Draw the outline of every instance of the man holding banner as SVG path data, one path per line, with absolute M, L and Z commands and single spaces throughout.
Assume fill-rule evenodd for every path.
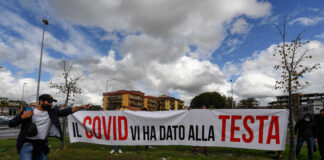
M 22 124 L 17 140 L 16 146 L 21 160 L 28 160 L 37 159 L 42 160 L 46 159 L 49 149 L 47 139 L 48 136 L 58 137 L 61 140 L 63 140 L 61 126 L 59 121 L 59 117 L 65 117 L 83 108 L 88 110 L 89 105 L 78 106 L 76 107 L 59 110 L 55 108 L 52 108 L 52 103 L 57 102 L 50 94 L 44 94 L 39 97 L 39 103 L 37 107 L 32 111 L 23 111 L 13 119 L 9 121 L 9 127 L 15 127 Z

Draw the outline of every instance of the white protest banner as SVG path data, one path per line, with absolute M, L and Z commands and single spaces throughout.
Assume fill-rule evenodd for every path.
M 178 111 L 158 111 L 154 112 L 140 111 L 80 111 L 68 116 L 69 135 L 71 143 L 76 142 L 84 142 L 109 145 L 180 145 L 203 146 L 212 146 L 255 149 L 264 150 L 283 150 L 285 149 L 288 120 L 288 110 L 282 109 L 219 109 L 215 110 L 201 109 L 193 109 L 188 111 L 184 110 Z

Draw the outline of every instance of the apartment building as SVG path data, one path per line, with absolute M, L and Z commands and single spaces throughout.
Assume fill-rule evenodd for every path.
M 149 111 L 171 110 L 180 110 L 184 109 L 184 101 L 175 98 L 170 96 L 163 95 L 159 97 L 150 96 L 146 96 L 143 92 L 138 91 L 126 90 L 118 90 L 120 91 L 108 92 L 103 94 L 103 109 L 106 110 L 130 110 L 137 111 L 143 109 L 141 108 L 145 108 Z
M 176 98 L 164 95 L 161 96 L 157 98 L 159 99 L 158 106 L 159 110 L 183 110 L 184 108 L 184 101 L 180 100 L 181 99 L 176 99 Z
M 150 96 L 144 96 L 144 108 L 145 108 L 149 111 L 157 111 L 158 109 L 158 99 L 159 101 L 158 97 Z
M 143 108 L 144 104 L 144 93 L 143 93 L 139 91 L 135 91 L 122 90 L 118 91 L 105 93 L 103 95 L 104 99 L 103 100 L 103 106 L 104 110 L 133 110 L 135 111 L 140 110 Z
M 294 114 L 298 120 L 298 118 L 302 118 L 306 113 L 315 114 L 319 114 L 319 112 L 322 108 L 323 110 L 324 98 L 324 93 L 311 93 L 307 94 L 295 93 L 296 94 L 292 94 L 292 104 L 294 108 Z M 289 95 L 283 95 L 281 96 L 276 96 L 277 100 L 272 102 L 268 103 L 269 108 L 288 108 Z

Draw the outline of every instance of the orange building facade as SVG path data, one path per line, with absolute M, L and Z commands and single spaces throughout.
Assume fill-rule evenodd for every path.
M 104 97 L 103 102 L 103 106 L 104 110 L 141 110 L 142 107 L 143 109 L 144 99 L 144 93 L 143 93 L 139 91 L 134 91 L 120 90 L 120 91 L 104 93 L 103 96 Z
M 141 108 L 145 108 L 149 111 L 170 110 L 179 110 L 184 109 L 184 101 L 177 99 L 173 97 L 163 95 L 159 97 L 149 96 L 145 96 L 144 92 L 137 91 L 125 90 L 121 90 L 119 91 L 104 93 L 103 96 L 103 109 L 106 110 L 130 110 L 137 111 L 143 109 Z
M 157 98 L 159 99 L 158 106 L 159 110 L 181 110 L 185 109 L 184 103 L 185 102 L 179 99 L 176 99 L 176 98 L 164 95 L 161 96 Z
M 149 111 L 157 111 L 158 109 L 158 99 L 159 101 L 158 97 L 150 96 L 144 96 L 144 108 L 145 108 Z

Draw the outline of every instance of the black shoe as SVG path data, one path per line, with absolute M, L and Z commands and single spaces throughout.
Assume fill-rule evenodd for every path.
M 206 151 L 204 151 L 203 154 L 207 156 L 208 156 L 208 152 Z

